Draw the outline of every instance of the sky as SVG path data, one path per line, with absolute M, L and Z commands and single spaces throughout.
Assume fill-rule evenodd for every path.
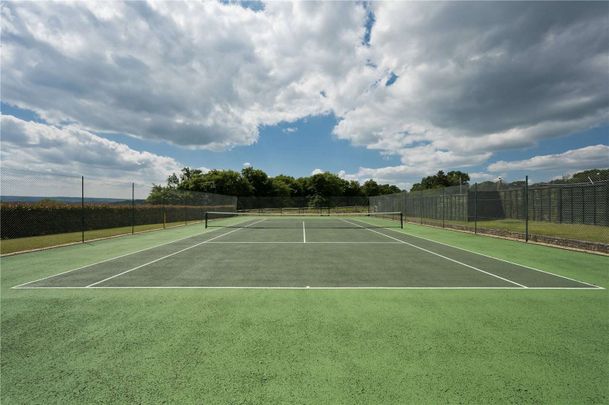
M 209 2 L 1 2 L 1 131 L 0 156 L 3 173 L 3 194 L 65 193 L 57 177 L 75 174 L 110 182 L 163 183 L 168 175 L 184 167 L 239 170 L 249 164 L 272 175 L 304 176 L 328 170 L 350 180 L 373 180 L 406 188 L 439 170 L 460 170 L 469 173 L 473 181 L 519 180 L 528 174 L 533 182 L 558 178 L 583 169 L 609 167 L 609 4 L 576 2 Z M 44 175 L 44 186 L 19 179 Z M 4 181 L 11 172 L 21 174 Z

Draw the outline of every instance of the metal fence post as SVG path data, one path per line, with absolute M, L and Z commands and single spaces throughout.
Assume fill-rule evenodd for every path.
M 552 220 L 552 194 L 553 189 L 552 188 L 548 188 L 548 222 L 551 222 Z
M 562 198 L 563 200 L 562 186 L 559 186 L 558 189 L 558 223 L 562 223 L 563 221 L 563 209 Z
M 596 187 L 595 184 L 592 188 L 593 196 L 592 202 L 593 202 L 592 206 L 593 212 L 593 225 L 597 225 L 596 215 L 597 209 L 597 205 L 596 200 L 597 198 Z
M 570 199 L 571 217 L 571 223 L 574 223 L 574 196 L 573 198 L 574 192 L 574 187 L 570 188 Z
M 478 202 L 478 190 L 477 183 L 475 183 L 474 188 L 474 218 L 475 227 L 474 229 L 476 235 L 477 233 L 477 224 L 478 214 L 477 210 Z
M 85 241 L 85 213 L 84 192 L 84 176 L 81 176 L 81 242 L 84 243 Z
M 525 242 L 528 242 L 529 233 L 528 228 L 529 223 L 528 196 L 528 176 L 529 175 L 525 176 L 525 196 L 524 200 L 525 206 Z
M 582 215 L 582 219 L 581 223 L 584 224 L 586 224 L 586 220 L 585 203 L 586 199 L 585 192 L 585 186 L 582 186 L 581 189 L 582 204 L 581 202 L 582 210 L 581 208 Z
M 135 209 L 134 190 L 134 183 L 132 182 L 132 190 L 131 213 L 132 230 L 132 234 L 134 234 L 135 220 Z
M 442 191 L 442 226 L 444 229 L 445 225 L 445 188 L 443 188 Z

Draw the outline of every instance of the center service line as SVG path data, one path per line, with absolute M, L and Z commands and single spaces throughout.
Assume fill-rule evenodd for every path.
M 186 248 L 151 261 L 127 270 L 104 279 L 88 285 L 84 288 L 89 288 L 97 285 L 117 277 L 146 266 L 160 261 L 178 254 L 196 247 L 207 243 L 240 230 L 259 223 L 266 220 L 267 218 L 251 223 L 247 225 L 242 228 L 238 228 L 231 231 L 215 237 L 196 244 Z
M 306 236 L 305 223 L 303 220 L 302 224 L 303 228 L 303 243 L 307 243 L 306 240 Z

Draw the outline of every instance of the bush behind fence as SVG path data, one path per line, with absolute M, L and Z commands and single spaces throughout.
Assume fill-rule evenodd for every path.
M 2 225 L 0 229 L 1 239 L 7 239 L 104 229 L 112 228 L 202 220 L 204 216 L 204 212 L 210 210 L 232 210 L 232 206 L 185 206 L 169 205 L 165 206 L 155 205 L 113 205 L 93 204 L 84 206 L 69 204 L 61 204 L 45 205 L 22 203 L 2 203 L 0 207 Z

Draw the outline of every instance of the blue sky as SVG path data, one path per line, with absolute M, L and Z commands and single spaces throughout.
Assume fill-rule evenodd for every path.
M 406 189 L 422 177 L 440 170 L 462 170 L 471 174 L 473 181 L 504 179 L 516 180 L 528 173 L 534 181 L 545 181 L 590 167 L 609 167 L 609 41 L 605 3 L 400 3 L 396 2 L 282 3 L 181 2 L 41 3 L 5 2 L 2 9 L 2 169 L 54 174 L 77 173 L 87 176 L 148 184 L 160 182 L 182 167 L 241 169 L 246 162 L 273 175 L 306 176 L 317 170 L 333 171 L 348 179 L 396 184 Z
M 323 115 L 302 119 L 295 122 L 262 127 L 258 141 L 252 145 L 240 146 L 224 151 L 191 150 L 170 145 L 136 140 L 125 136 L 109 136 L 110 139 L 125 143 L 134 148 L 169 154 L 190 167 L 222 168 L 241 170 L 245 162 L 262 169 L 270 175 L 287 174 L 297 177 L 310 175 L 313 170 L 320 169 L 337 173 L 342 170 L 350 172 L 358 171 L 359 166 L 373 167 L 400 163 L 397 157 L 383 157 L 376 151 L 369 150 L 363 147 L 354 147 L 346 140 L 340 140 L 332 135 L 332 130 L 336 124 L 336 118 L 332 115 Z

